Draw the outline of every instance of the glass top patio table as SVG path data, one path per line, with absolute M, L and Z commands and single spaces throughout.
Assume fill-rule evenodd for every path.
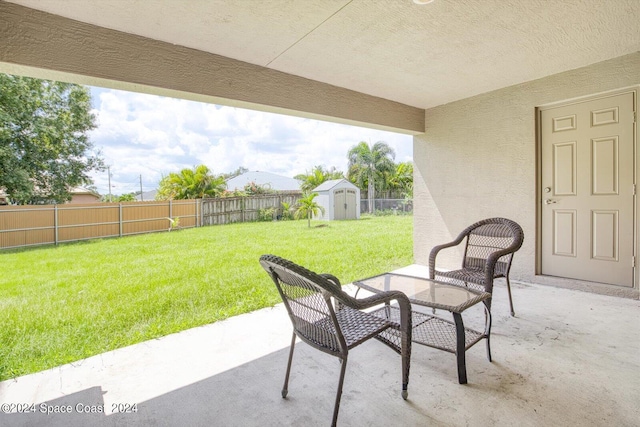
M 417 343 L 456 354 L 458 369 L 458 380 L 460 384 L 467 384 L 465 351 L 483 339 L 486 339 L 487 349 L 487 358 L 491 361 L 490 343 L 491 315 L 488 303 L 491 297 L 490 293 L 469 289 L 462 286 L 441 282 L 429 279 L 391 273 L 386 273 L 368 278 L 352 282 L 358 287 L 375 293 L 392 290 L 403 292 L 413 304 L 452 312 L 454 322 L 448 321 L 427 313 L 412 310 L 412 341 Z M 462 317 L 462 312 L 475 305 L 483 301 L 485 312 L 485 330 L 481 332 L 465 327 Z M 399 314 L 396 307 L 386 306 L 374 312 L 380 317 L 397 321 Z
M 468 308 L 484 300 L 491 298 L 491 294 L 455 285 L 445 283 L 429 279 L 391 273 L 386 273 L 369 278 L 355 281 L 352 284 L 372 292 L 378 292 L 392 290 L 397 290 L 405 293 L 412 303 L 428 307 L 445 310 L 455 313 L 461 313 Z

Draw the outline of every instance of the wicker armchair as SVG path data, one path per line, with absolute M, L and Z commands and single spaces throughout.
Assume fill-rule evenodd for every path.
M 490 218 L 475 223 L 463 230 L 454 241 L 434 247 L 431 251 L 429 259 L 430 278 L 473 287 L 492 294 L 494 279 L 502 277 L 506 279 L 511 316 L 515 315 L 513 307 L 509 277 L 509 273 L 514 253 L 521 247 L 524 237 L 523 229 L 516 222 L 503 218 Z M 446 248 L 455 247 L 462 243 L 466 238 L 462 268 L 451 271 L 441 271 L 436 269 L 436 258 L 440 251 Z
M 339 280 L 334 276 L 327 274 L 319 275 L 289 261 L 273 255 L 263 255 L 259 262 L 272 278 L 281 296 L 293 325 L 293 333 L 282 395 L 283 399 L 287 396 L 289 376 L 291 368 L 296 336 L 309 345 L 319 350 L 339 358 L 341 362 L 341 369 L 334 409 L 332 426 L 336 424 L 338 415 L 347 360 L 349 350 L 371 338 L 375 338 L 387 345 L 401 355 L 402 373 L 402 398 L 407 399 L 411 346 L 411 305 L 405 294 L 397 291 L 386 292 L 360 299 L 354 298 L 342 291 Z M 401 312 L 400 323 L 360 310 L 380 305 L 379 310 L 388 310 L 388 304 L 395 299 Z

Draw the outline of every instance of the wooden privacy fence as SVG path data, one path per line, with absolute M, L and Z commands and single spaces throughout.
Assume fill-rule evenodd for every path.
M 237 197 L 213 199 L 203 199 L 201 202 L 201 211 L 202 225 L 214 225 L 238 222 L 243 222 L 256 221 L 260 219 L 260 211 L 263 210 L 273 208 L 274 212 L 274 219 L 282 214 L 282 203 L 288 203 L 292 208 L 302 196 L 302 192 L 281 192 L 283 193 L 245 197 Z
M 179 227 L 184 228 L 240 222 L 258 221 L 262 210 L 273 209 L 274 220 L 282 214 L 282 203 L 289 203 L 292 208 L 303 194 L 299 192 L 282 193 L 244 197 L 209 199 L 137 202 L 49 205 L 7 206 L 0 206 L 0 249 L 49 244 L 91 239 L 122 236 L 168 230 L 170 226 L 169 218 L 179 218 Z
M 179 217 L 179 228 L 190 228 L 200 225 L 200 200 L 175 200 L 168 201 L 48 205 L 9 206 L 0 207 L 0 248 L 5 248 L 49 244 L 98 238 L 130 235 L 168 230 L 170 226 L 169 218 Z

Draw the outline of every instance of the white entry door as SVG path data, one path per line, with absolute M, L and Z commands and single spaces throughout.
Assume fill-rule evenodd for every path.
M 542 274 L 633 287 L 634 225 L 634 93 L 630 92 L 548 109 L 541 109 L 542 191 L 542 251 L 541 264 Z

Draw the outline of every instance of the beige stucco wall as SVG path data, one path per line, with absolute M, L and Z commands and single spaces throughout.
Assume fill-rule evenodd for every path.
M 468 225 L 483 218 L 498 216 L 513 219 L 521 225 L 525 233 L 525 243 L 514 259 L 511 277 L 526 281 L 550 284 L 628 296 L 638 296 L 637 291 L 615 287 L 536 276 L 536 181 L 537 177 L 536 152 L 536 107 L 555 102 L 640 84 L 640 52 L 593 65 L 477 96 L 427 110 L 425 114 L 426 134 L 414 136 L 414 216 L 414 254 L 416 263 L 428 265 L 429 251 L 434 245 L 449 241 Z M 443 259 L 444 267 L 453 268 L 460 259 L 452 253 Z

